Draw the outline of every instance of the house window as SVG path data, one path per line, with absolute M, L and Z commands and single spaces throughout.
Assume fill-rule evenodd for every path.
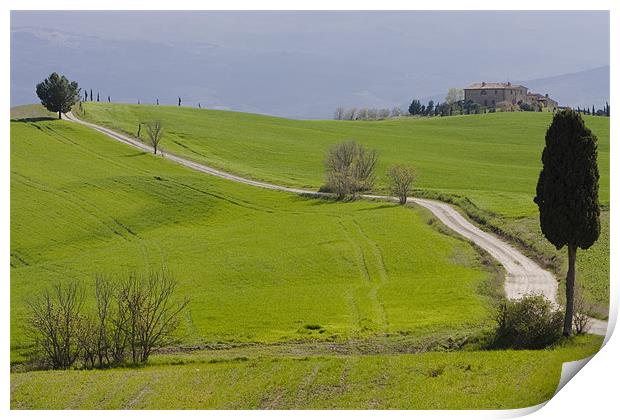
M 487 94 L 486 90 L 482 90 L 481 93 L 481 95 L 487 95 Z
M 497 90 L 496 91 L 495 89 L 494 94 L 497 95 Z
M 495 100 L 492 100 L 492 105 L 495 105 Z
M 484 100 L 484 106 L 487 106 L 487 100 Z

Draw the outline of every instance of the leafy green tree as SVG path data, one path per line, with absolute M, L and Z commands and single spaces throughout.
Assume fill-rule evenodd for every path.
M 61 76 L 54 72 L 47 79 L 36 85 L 36 92 L 41 101 L 42 105 L 49 111 L 58 113 L 58 118 L 61 119 L 63 113 L 70 111 L 72 106 L 79 100 L 80 92 L 77 82 L 70 82 L 65 76 Z
M 534 201 L 539 207 L 541 229 L 546 238 L 559 250 L 566 245 L 568 249 L 569 264 L 566 279 L 566 304 L 563 333 L 566 337 L 571 334 L 574 308 L 575 267 L 577 248 L 588 249 L 598 239 L 600 232 L 600 212 L 598 196 L 599 173 L 597 163 L 597 138 L 585 125 L 580 115 L 570 108 L 556 113 L 546 134 L 545 145 L 542 155 L 543 168 L 539 177 Z

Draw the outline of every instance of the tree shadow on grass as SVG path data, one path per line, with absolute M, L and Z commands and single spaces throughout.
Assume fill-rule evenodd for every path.
M 52 117 L 32 117 L 28 118 L 13 118 L 9 121 L 13 122 L 28 123 L 32 123 L 44 121 L 58 120 L 58 118 Z

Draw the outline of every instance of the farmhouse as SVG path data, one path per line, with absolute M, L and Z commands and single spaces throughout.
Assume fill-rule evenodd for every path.
M 527 97 L 527 102 L 531 105 L 539 104 L 543 107 L 550 109 L 558 109 L 558 102 L 550 98 L 548 94 L 542 95 L 541 94 L 528 92 Z
M 513 105 L 519 105 L 523 103 L 527 103 L 533 106 L 538 105 L 550 109 L 554 109 L 558 107 L 558 103 L 550 98 L 548 94 L 544 95 L 536 93 L 529 92 L 527 87 L 520 85 L 514 85 L 509 82 L 505 83 L 493 83 L 482 82 L 472 84 L 464 89 L 464 97 L 465 101 L 469 100 L 481 106 L 488 107 L 495 107 L 498 103 L 503 102 L 509 103 Z

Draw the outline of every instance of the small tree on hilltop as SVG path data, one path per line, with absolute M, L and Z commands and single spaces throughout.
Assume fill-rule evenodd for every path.
M 158 121 L 154 121 L 146 123 L 147 133 L 150 143 L 153 148 L 153 153 L 157 155 L 158 146 L 163 136 L 164 131 L 163 126 L 161 122 L 157 120 Z
M 415 172 L 413 168 L 405 165 L 393 165 L 388 170 L 388 176 L 390 180 L 390 188 L 392 193 L 398 197 L 401 205 L 404 205 L 410 192 L 412 183 L 415 179 Z
M 49 111 L 58 113 L 58 118 L 62 119 L 62 114 L 70 111 L 72 106 L 79 100 L 80 92 L 77 82 L 70 82 L 65 76 L 61 76 L 54 72 L 47 79 L 36 85 L 36 92 L 41 101 L 42 105 Z
M 538 180 L 535 202 L 539 206 L 541 228 L 544 235 L 558 250 L 566 245 L 568 249 L 569 264 L 566 279 L 566 307 L 564 320 L 563 335 L 568 336 L 572 333 L 576 256 L 577 248 L 588 249 L 598 239 L 600 231 L 600 211 L 598 197 L 598 189 L 599 175 L 597 163 L 597 138 L 585 125 L 581 116 L 570 108 L 556 113 L 546 135 L 542 159 L 543 167 Z

